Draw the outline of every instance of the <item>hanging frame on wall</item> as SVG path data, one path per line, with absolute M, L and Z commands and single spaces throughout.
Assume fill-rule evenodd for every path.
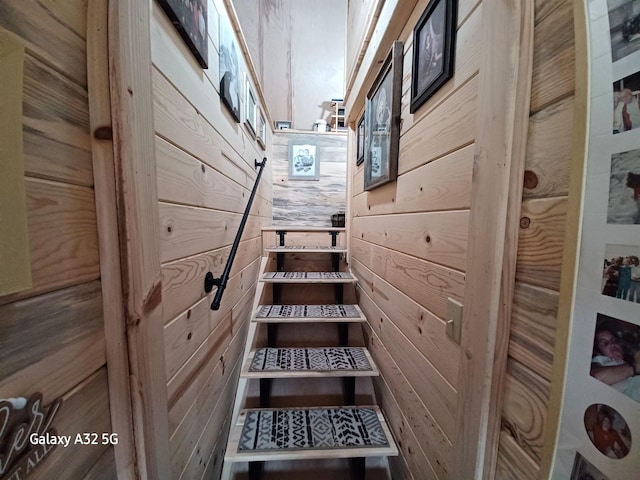
M 452 77 L 454 73 L 454 62 L 457 14 L 456 10 L 457 0 L 431 0 L 415 27 L 413 33 L 413 55 L 411 85 L 411 97 L 410 112 L 413 113 Z
M 236 122 L 240 123 L 241 86 L 240 77 L 239 49 L 236 42 L 233 30 L 228 20 L 220 16 L 220 31 L 219 35 L 220 53 L 220 66 L 219 70 L 220 90 L 220 96 L 223 103 L 229 110 Z
M 364 190 L 370 190 L 395 180 L 397 176 L 400 130 L 402 72 L 403 42 L 395 41 L 366 99 L 364 135 L 364 160 L 365 164 L 364 175 Z
M 158 0 L 160 5 L 167 15 L 203 69 L 208 69 L 208 16 L 207 12 L 208 0 Z

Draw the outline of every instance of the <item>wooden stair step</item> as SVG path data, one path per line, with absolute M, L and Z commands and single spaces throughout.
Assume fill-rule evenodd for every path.
M 366 348 L 360 347 L 315 347 L 313 348 L 261 348 L 251 351 L 243 366 L 241 376 L 245 378 L 292 378 L 315 377 L 339 377 L 378 376 L 379 372 Z
M 367 457 L 380 456 L 398 456 L 398 451 L 381 411 L 377 406 L 359 406 L 353 407 L 293 408 L 273 409 L 250 409 L 241 411 L 236 424 L 231 430 L 228 447 L 225 456 L 225 462 L 235 462 Z
M 324 227 L 310 226 L 268 226 L 266 227 L 262 227 L 262 232 L 274 232 L 278 231 L 293 232 L 330 232 L 332 231 L 343 232 L 347 231 L 345 227 L 334 227 L 328 226 Z
M 260 323 L 292 323 L 315 322 L 338 322 L 342 323 L 353 322 L 365 322 L 366 318 L 362 311 L 358 305 L 340 304 L 328 304 L 324 305 L 259 305 L 255 315 L 253 321 Z
M 356 283 L 358 279 L 349 272 L 267 272 L 261 277 L 260 281 L 267 283 L 318 283 L 333 284 Z
M 335 246 L 273 246 L 265 248 L 265 251 L 271 253 L 347 253 L 347 247 Z

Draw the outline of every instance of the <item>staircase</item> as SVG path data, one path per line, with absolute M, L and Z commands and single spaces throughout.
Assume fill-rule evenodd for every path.
M 353 298 L 353 285 L 357 280 L 345 267 L 342 256 L 347 250 L 339 244 L 345 233 L 344 228 L 320 227 L 267 227 L 263 231 L 264 252 L 244 354 L 222 474 L 222 480 L 247 477 L 233 474 L 236 464 L 243 464 L 250 480 L 262 478 L 266 462 L 299 461 L 335 463 L 337 459 L 349 459 L 350 479 L 365 479 L 367 469 L 366 457 L 398 456 L 398 451 L 381 411 L 375 404 L 370 381 L 360 383 L 356 390 L 356 379 L 377 376 L 379 372 L 367 349 L 353 344 L 361 340 L 358 329 L 349 326 L 367 321 L 359 307 L 344 301 L 346 295 Z M 280 394 L 274 397 L 273 382 L 280 382 Z M 282 472 L 272 478 L 286 478 Z M 317 477 L 304 474 L 307 480 Z M 365 396 L 365 405 L 358 402 Z M 320 405 L 329 401 L 338 404 Z

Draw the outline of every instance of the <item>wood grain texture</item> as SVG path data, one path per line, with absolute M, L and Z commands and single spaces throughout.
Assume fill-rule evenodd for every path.
M 63 403 L 55 418 L 54 425 L 58 435 L 71 435 L 71 443 L 67 448 L 57 447 L 29 477 L 38 480 L 48 480 L 52 478 L 82 478 L 91 467 L 97 463 L 109 446 L 104 445 L 83 445 L 74 443 L 76 434 L 86 432 L 95 432 L 99 434 L 112 432 L 109 411 L 108 386 L 106 368 L 102 368 L 63 396 Z M 44 402 L 48 403 L 51 399 L 45 397 Z
M 51 65 L 59 72 L 85 88 L 87 84 L 86 55 L 86 16 L 87 0 L 71 0 L 67 2 L 59 2 L 32 0 L 11 0 L 0 3 L 0 26 L 10 31 L 26 43 L 27 51 Z
M 504 406 L 502 422 L 502 430 L 512 436 L 518 445 L 539 464 L 541 460 L 541 455 L 544 436 L 544 428 L 547 410 L 550 384 L 527 367 L 514 360 L 509 360 L 505 388 Z
M 458 271 L 446 268 L 430 262 L 420 260 L 414 257 L 368 243 L 358 239 L 354 238 L 352 242 L 352 257 L 373 272 L 424 308 L 442 319 L 446 318 L 447 310 L 447 297 L 461 299 L 464 295 L 464 274 Z
M 567 202 L 567 197 L 549 197 L 551 198 L 524 200 L 522 205 L 521 224 L 518 242 L 518 252 L 516 277 L 518 281 L 554 290 L 559 290 L 560 272 L 562 261 Z
M 465 270 L 467 260 L 466 255 L 469 215 L 469 211 L 452 211 L 450 212 L 441 212 L 359 217 L 353 219 L 352 235 L 365 241 L 403 253 L 459 270 Z
M 231 247 L 224 248 L 198 255 L 182 259 L 162 265 L 163 291 L 163 309 L 165 324 L 174 318 L 177 314 L 186 310 L 207 295 L 204 289 L 204 278 L 207 272 L 211 271 L 216 278 L 222 274 Z M 261 237 L 255 237 L 240 242 L 231 273 L 231 278 L 261 256 Z
M 482 48 L 482 3 L 477 7 L 459 28 L 456 34 L 456 48 L 454 58 L 454 77 L 447 82 L 424 103 L 414 114 L 410 114 L 412 65 L 413 57 L 413 29 L 404 35 L 405 43 L 405 51 L 403 67 L 402 106 L 402 131 L 408 131 L 413 125 L 432 112 L 438 105 L 454 94 L 478 72 Z M 408 24 L 412 26 L 416 24 Z
M 440 427 L 430 410 L 425 405 L 407 379 L 404 372 L 394 361 L 391 353 L 387 351 L 379 338 L 370 328 L 365 328 L 364 332 L 366 344 L 380 370 L 384 379 L 393 393 L 395 399 L 404 415 L 406 422 L 404 427 L 410 430 L 420 441 L 421 447 L 439 478 L 447 479 L 451 470 L 452 446 L 450 441 Z M 399 428 L 396 424 L 393 428 Z
M 94 281 L 33 298 L 12 303 L 0 307 L 0 361 L 3 377 L 8 377 L 18 373 L 29 366 L 41 362 L 63 348 L 76 344 L 84 344 L 96 334 L 103 334 L 102 296 L 100 281 Z
M 456 401 L 456 391 L 402 333 L 384 312 L 379 309 L 372 298 L 360 289 L 359 303 L 363 311 L 367 316 L 369 323 L 384 346 L 402 371 L 420 399 L 428 408 L 437 423 L 447 437 L 451 438 L 454 430 Z
M 371 191 L 365 192 L 356 196 L 352 200 L 352 213 L 354 217 L 398 213 L 427 212 L 445 210 L 457 210 L 468 209 L 470 204 L 471 181 L 473 162 L 473 145 L 470 145 L 409 172 L 398 177 L 396 184 L 391 183 Z
M 510 337 L 509 356 L 534 371 L 547 381 L 551 382 L 551 370 L 555 341 L 557 309 L 559 295 L 553 291 L 536 287 L 522 283 L 516 282 L 515 286 Z
M 495 480 L 539 480 L 539 476 L 540 468 L 537 462 L 532 459 L 516 442 L 507 432 L 501 432 L 497 461 L 496 475 Z
M 82 480 L 118 480 L 118 475 L 116 469 L 116 463 L 114 449 L 113 447 L 109 447 L 98 460 L 83 478 Z
M 273 193 L 273 221 L 280 225 L 331 225 L 331 215 L 346 209 L 347 136 L 341 134 L 283 133 L 277 132 L 273 138 L 273 178 L 274 182 Z M 320 180 L 314 181 L 289 180 L 289 167 L 291 152 L 291 145 L 300 145 L 309 144 L 316 146 L 316 161 L 320 162 Z
M 525 166 L 524 189 L 523 198 L 540 198 L 567 195 L 569 180 L 569 164 L 566 159 L 571 157 L 572 146 L 573 104 L 573 97 L 568 97 L 541 110 L 530 117 L 527 156 Z
M 572 1 L 566 0 L 551 12 L 536 25 L 534 37 L 534 57 L 531 98 L 531 111 L 536 112 L 573 93 L 575 86 L 575 48 Z
M 453 95 L 432 110 L 432 112 L 418 123 L 414 123 L 411 129 L 403 131 L 400 141 L 400 153 L 398 165 L 398 171 L 399 175 L 472 143 L 476 135 L 476 109 L 478 82 L 475 77 L 462 87 Z

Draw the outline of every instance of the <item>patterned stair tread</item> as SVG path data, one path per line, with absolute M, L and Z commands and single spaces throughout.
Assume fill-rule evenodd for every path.
M 343 232 L 347 231 L 345 227 L 317 226 L 270 226 L 266 227 L 262 227 L 262 232 L 273 232 L 277 231 L 292 232 L 329 232 L 334 231 Z
M 362 347 L 324 347 L 322 348 L 260 348 L 250 352 L 249 356 L 243 367 L 242 378 L 287 378 L 318 377 L 375 376 L 380 375 L 367 349 Z
M 261 282 L 272 283 L 356 283 L 357 279 L 349 272 L 267 272 L 261 278 Z
M 346 305 L 336 304 L 334 305 L 260 305 L 254 318 L 254 322 L 271 323 L 289 323 L 312 322 L 366 322 L 367 319 L 358 305 Z
M 299 246 L 273 246 L 265 248 L 265 252 L 280 253 L 292 253 L 296 252 L 311 253 L 347 253 L 347 247 L 337 246 L 309 246 L 301 245 Z
M 238 417 L 238 421 L 231 432 L 225 460 L 230 462 L 287 460 L 325 458 L 346 458 L 378 456 L 398 456 L 398 451 L 382 414 L 377 406 L 361 406 L 355 407 L 292 408 L 276 409 L 253 409 L 243 410 Z

